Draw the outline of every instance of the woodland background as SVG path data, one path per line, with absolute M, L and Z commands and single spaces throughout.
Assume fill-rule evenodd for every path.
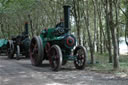
M 124 68 L 128 68 L 128 64 L 126 60 L 128 60 L 128 57 L 120 55 L 119 50 L 119 42 L 120 42 L 119 38 L 125 36 L 125 32 L 128 27 L 128 0 L 0 0 L 0 38 L 4 38 L 9 39 L 13 36 L 20 34 L 24 31 L 24 24 L 25 22 L 29 22 L 29 34 L 31 38 L 35 35 L 39 35 L 41 31 L 45 28 L 47 28 L 54 27 L 56 23 L 58 23 L 63 16 L 63 6 L 66 5 L 70 5 L 71 7 L 71 32 L 77 36 L 78 44 L 83 45 L 88 49 L 88 56 L 91 64 L 102 63 L 100 66 L 102 65 L 103 69 L 108 67 L 111 66 L 115 68 L 113 69 L 117 69 L 123 66 Z

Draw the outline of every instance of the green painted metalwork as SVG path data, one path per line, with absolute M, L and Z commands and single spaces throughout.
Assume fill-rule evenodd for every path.
M 58 36 L 54 35 L 54 32 L 56 28 L 49 28 L 47 29 L 42 30 L 41 34 L 40 35 L 43 45 L 44 49 L 45 47 L 48 42 L 53 45 L 54 44 L 59 45 L 61 48 L 63 55 L 63 60 L 75 60 L 76 58 L 76 56 L 72 56 L 71 53 L 72 48 L 65 47 L 64 48 L 61 44 L 62 39 L 64 43 L 64 38 L 68 35 L 72 35 L 68 33 L 66 33 L 63 35 Z
M 69 60 L 73 61 L 77 59 L 77 56 L 69 55 L 63 55 L 63 60 Z
M 7 39 L 0 39 L 0 48 L 6 45 L 7 45 L 8 41 Z
M 45 47 L 46 44 L 49 40 L 53 40 L 54 36 L 52 36 L 52 32 L 54 31 L 55 28 L 49 28 L 50 29 L 44 30 L 41 32 L 40 36 L 43 42 L 43 47 Z M 45 36 L 45 34 L 47 35 Z M 47 33 L 47 34 L 46 34 Z
M 55 29 L 56 28 L 48 28 L 47 30 L 43 30 L 40 35 L 41 38 L 43 42 L 43 44 L 44 48 L 47 42 L 60 40 L 64 38 L 64 36 L 58 36 L 56 37 L 53 33 Z M 45 35 L 46 35 L 46 36 L 45 37 Z

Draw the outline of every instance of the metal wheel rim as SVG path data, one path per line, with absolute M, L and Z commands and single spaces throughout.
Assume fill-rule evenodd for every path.
M 30 50 L 30 57 L 33 65 L 34 64 L 35 64 L 37 58 L 36 57 L 38 54 L 38 47 L 36 39 L 34 39 L 32 43 L 31 41 Z M 35 55 L 35 53 L 36 53 L 36 54 Z
M 77 60 L 75 60 L 75 61 L 78 66 L 82 66 L 85 61 L 84 56 L 85 56 L 83 51 L 84 50 L 81 49 L 77 50 L 76 57 L 77 55 Z
M 74 52 L 74 55 L 77 56 L 76 60 L 74 60 L 75 67 L 78 69 L 84 69 L 85 66 L 87 62 L 87 56 L 86 49 L 82 46 L 77 46 Z
M 60 68 L 62 64 L 62 57 L 61 48 L 60 50 L 59 46 L 55 45 L 51 47 L 50 52 L 50 59 L 49 57 L 50 64 L 51 66 L 53 71 L 58 71 Z
M 18 60 L 20 56 L 20 47 L 21 46 L 17 45 L 16 57 Z

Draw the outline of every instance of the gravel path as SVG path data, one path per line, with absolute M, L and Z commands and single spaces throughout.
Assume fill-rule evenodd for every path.
M 31 65 L 30 60 L 27 60 L 23 59 L 16 61 L 18 60 L 10 60 L 5 56 L 0 56 L 0 85 L 128 85 L 128 78 L 120 78 L 115 76 L 111 74 L 104 74 L 93 72 L 91 72 L 87 70 L 86 69 L 81 71 L 82 70 L 76 70 L 72 64 L 72 67 L 67 65 L 62 67 L 61 71 L 57 72 L 55 72 L 51 71 L 50 67 L 48 62 L 46 61 L 42 62 L 45 63 L 40 67 L 35 67 Z

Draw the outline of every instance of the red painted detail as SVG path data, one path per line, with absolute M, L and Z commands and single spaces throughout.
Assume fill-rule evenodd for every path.
M 48 42 L 45 47 L 46 54 L 47 53 L 48 53 L 50 49 L 51 46 L 49 42 Z
M 35 62 L 32 55 L 33 54 L 30 50 L 30 58 L 33 65 Z
M 74 39 L 72 37 L 68 37 L 66 41 L 66 42 L 68 46 L 72 46 L 74 43 Z M 69 40 L 72 40 L 72 43 L 69 42 Z
M 25 24 L 28 24 L 28 22 L 25 22 Z

